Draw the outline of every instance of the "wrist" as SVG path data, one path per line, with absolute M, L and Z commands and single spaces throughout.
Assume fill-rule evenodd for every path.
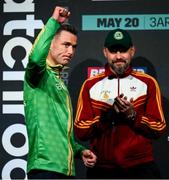
M 135 120 L 136 114 L 137 114 L 136 111 L 133 110 L 132 113 L 127 116 L 127 119 L 132 120 L 132 121 Z

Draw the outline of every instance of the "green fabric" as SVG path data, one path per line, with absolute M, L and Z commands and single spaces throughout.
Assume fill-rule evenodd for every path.
M 70 175 L 75 175 L 74 156 L 82 151 L 84 147 L 74 142 L 73 127 L 72 107 L 69 93 L 63 81 L 59 78 L 59 74 L 60 68 L 54 67 L 54 68 L 46 66 L 46 60 L 50 45 L 51 41 L 60 25 L 54 19 L 50 18 L 45 26 L 41 31 L 34 44 L 29 57 L 29 61 L 26 68 L 24 86 L 24 94 L 25 114 L 26 124 L 29 142 L 29 148 L 27 168 L 28 173 L 32 169 L 42 169 L 59 172 L 69 176 Z

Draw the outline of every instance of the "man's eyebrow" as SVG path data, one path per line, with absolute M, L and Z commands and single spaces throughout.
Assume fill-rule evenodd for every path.
M 77 47 L 77 44 L 73 44 L 70 42 L 63 42 L 64 45 L 70 45 L 74 47 Z

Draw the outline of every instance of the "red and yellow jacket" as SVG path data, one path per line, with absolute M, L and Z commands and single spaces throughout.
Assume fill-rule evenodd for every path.
M 117 166 L 125 168 L 153 160 L 152 140 L 161 136 L 166 131 L 166 124 L 161 103 L 161 96 L 159 86 L 157 82 L 154 78 L 147 74 L 134 71 L 129 67 L 124 75 L 118 78 L 111 70 L 107 63 L 105 67 L 105 72 L 88 79 L 83 83 L 78 100 L 76 117 L 74 125 L 76 135 L 81 140 L 90 140 L 90 149 L 97 154 L 98 160 L 96 166 L 107 167 L 113 168 Z M 114 112 L 112 106 L 114 102 L 114 98 L 122 92 L 128 99 L 133 98 L 134 100 L 133 105 L 137 114 L 135 119 L 133 121 L 125 119 L 122 115 Z

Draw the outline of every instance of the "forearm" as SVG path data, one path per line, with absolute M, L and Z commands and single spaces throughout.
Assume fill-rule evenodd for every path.
M 142 115 L 138 113 L 137 113 L 134 124 L 134 128 L 141 133 L 142 133 L 146 136 L 152 138 L 159 138 L 166 130 L 166 123 L 164 117 L 160 117 L 153 115 L 155 116 L 148 114 Z

